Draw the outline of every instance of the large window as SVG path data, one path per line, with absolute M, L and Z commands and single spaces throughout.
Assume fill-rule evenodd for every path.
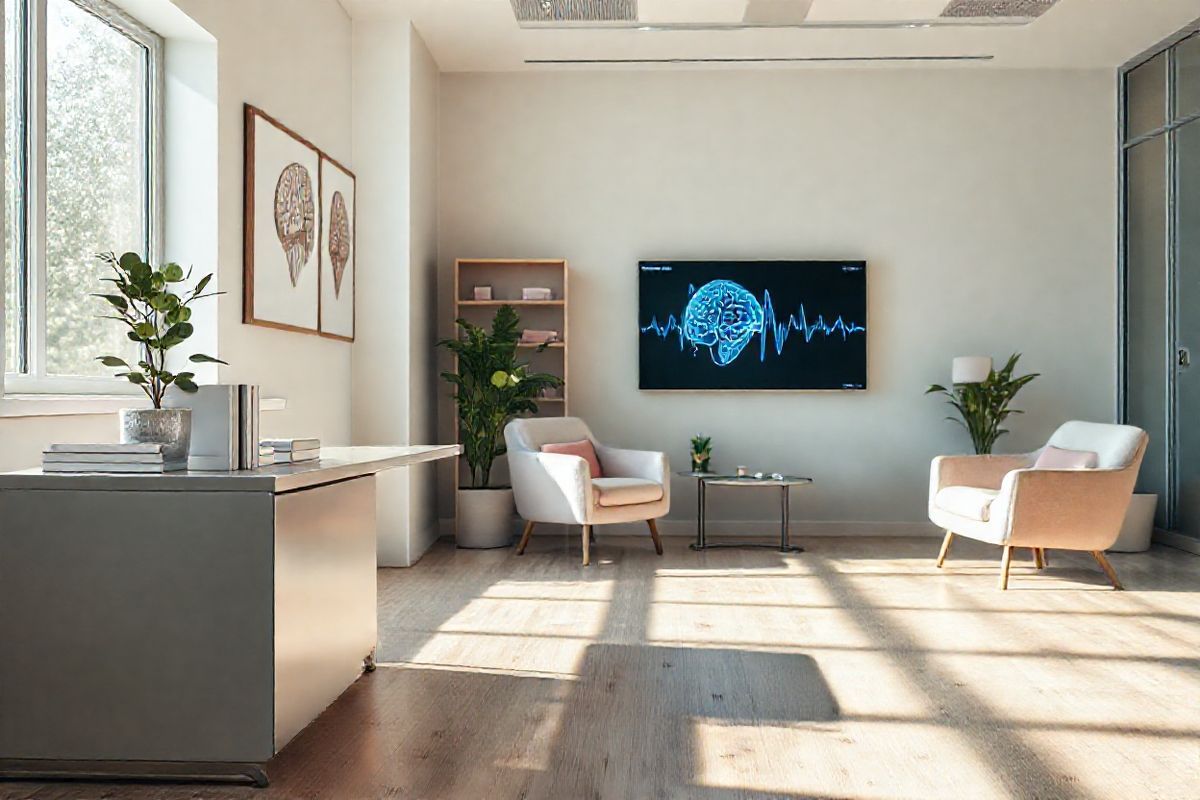
M 133 350 L 120 327 L 102 318 L 103 304 L 89 294 L 102 290 L 105 273 L 94 257 L 96 253 L 134 251 L 155 260 L 159 225 L 157 181 L 159 148 L 161 39 L 103 0 L 5 0 L 5 66 L 5 318 L 4 333 L 5 385 L 8 391 L 77 391 L 116 390 L 121 385 L 105 377 L 108 371 L 94 360 L 97 355 Z

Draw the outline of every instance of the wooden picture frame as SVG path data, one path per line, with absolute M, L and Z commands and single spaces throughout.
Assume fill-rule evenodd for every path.
M 243 322 L 248 325 L 319 335 L 320 303 L 320 172 L 322 153 L 315 145 L 260 109 L 246 103 L 244 110 Z
M 319 332 L 322 337 L 351 342 L 355 339 L 356 315 L 357 241 L 357 199 L 355 174 L 335 159 L 322 152 L 320 161 L 319 190 L 320 199 L 319 308 Z

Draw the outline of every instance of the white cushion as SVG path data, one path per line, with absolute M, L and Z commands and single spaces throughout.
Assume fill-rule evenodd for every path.
M 591 480 L 597 506 L 607 507 L 624 506 L 656 502 L 664 496 L 663 486 L 657 482 L 636 478 L 606 477 Z
M 1102 469 L 1112 469 L 1123 468 L 1131 463 L 1142 440 L 1144 433 L 1140 428 L 1131 426 L 1079 421 L 1069 421 L 1060 426 L 1050 439 L 1048 445 L 1062 449 L 1095 452 L 1098 457 L 1098 466 Z
M 942 489 L 936 493 L 934 500 L 935 505 L 945 511 L 952 514 L 981 522 L 989 522 L 991 505 L 999 493 L 998 491 L 973 487 L 961 486 L 949 486 Z

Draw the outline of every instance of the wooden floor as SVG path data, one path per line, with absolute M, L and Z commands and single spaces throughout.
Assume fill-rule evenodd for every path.
M 767 550 L 690 552 L 682 539 L 667 539 L 667 555 L 655 558 L 649 539 L 600 537 L 589 569 L 579 567 L 578 538 L 535 537 L 527 554 L 461 551 L 440 543 L 414 569 L 380 571 L 381 668 L 358 683 L 270 764 L 271 788 L 5 783 L 2 797 L 71 798 L 682 798 L 1007 799 L 1200 798 L 1200 558 L 1167 548 L 1111 558 L 1128 590 L 1114 593 L 1089 555 L 1050 551 L 1050 567 L 1038 574 L 1025 552 L 1006 593 L 996 590 L 999 549 L 959 539 L 944 570 L 934 568 L 938 539 L 811 539 L 805 554 L 784 556 Z

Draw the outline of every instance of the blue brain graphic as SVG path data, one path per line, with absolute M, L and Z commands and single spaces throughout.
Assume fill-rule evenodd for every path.
M 754 336 L 762 331 L 764 316 L 762 306 L 752 294 L 739 284 L 726 280 L 716 280 L 704 285 L 693 295 L 684 312 L 684 336 L 695 345 L 708 347 L 714 362 L 719 366 L 726 366 L 735 360 Z

